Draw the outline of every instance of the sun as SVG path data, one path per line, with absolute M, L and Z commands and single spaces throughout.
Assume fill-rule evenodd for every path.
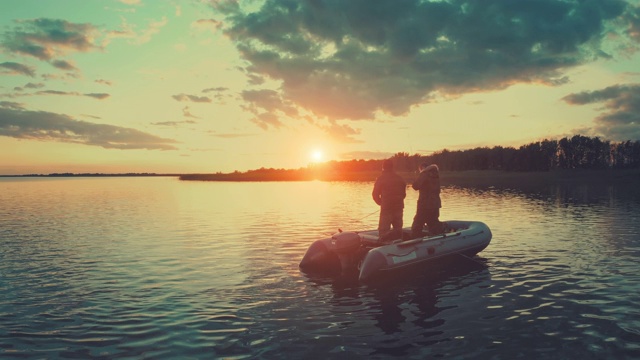
M 312 151 L 311 156 L 312 160 L 318 162 L 323 160 L 324 156 L 323 152 L 319 149 L 316 149 Z

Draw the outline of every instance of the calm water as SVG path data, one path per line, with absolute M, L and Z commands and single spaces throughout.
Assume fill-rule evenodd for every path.
M 377 228 L 377 210 L 370 196 L 372 183 L 243 183 L 181 182 L 174 178 L 0 178 L 0 358 L 208 359 L 213 358 L 312 358 L 335 359 L 381 358 L 504 359 L 640 359 L 640 194 L 638 190 L 606 187 L 549 188 L 526 192 L 513 190 L 444 188 L 442 219 L 481 220 L 493 230 L 493 242 L 471 262 L 448 269 L 419 269 L 413 274 L 401 274 L 393 281 L 370 286 L 359 285 L 353 277 L 315 278 L 300 273 L 297 266 L 309 243 L 339 229 L 360 230 Z M 417 196 L 411 189 L 406 202 L 405 225 L 410 224 Z

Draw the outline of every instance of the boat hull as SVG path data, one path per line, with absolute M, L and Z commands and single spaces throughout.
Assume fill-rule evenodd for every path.
M 407 240 L 399 240 L 391 244 L 380 243 L 377 238 L 377 231 L 351 232 L 342 232 L 335 234 L 330 238 L 315 241 L 308 249 L 300 264 L 301 270 L 305 272 L 321 271 L 328 273 L 345 271 L 354 267 L 358 269 L 360 282 L 367 282 L 380 276 L 389 273 L 405 268 L 432 263 L 441 263 L 452 257 L 472 257 L 486 248 L 491 241 L 492 233 L 487 225 L 478 221 L 447 221 L 444 226 L 451 230 L 444 234 Z

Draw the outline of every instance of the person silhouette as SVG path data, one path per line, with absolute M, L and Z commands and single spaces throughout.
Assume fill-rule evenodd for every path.
M 380 206 L 380 211 L 378 229 L 379 240 L 383 242 L 388 242 L 402 237 L 404 199 L 406 196 L 406 183 L 403 178 L 394 171 L 393 167 L 393 163 L 391 159 L 387 159 L 383 163 L 381 175 L 376 179 L 372 193 L 373 200 Z
M 438 166 L 434 164 L 422 163 L 418 169 L 420 173 L 418 177 L 412 184 L 413 189 L 419 191 L 419 197 L 417 203 L 416 213 L 414 217 L 411 229 L 411 237 L 416 238 L 424 236 L 423 229 L 426 222 L 428 229 L 428 235 L 435 235 L 443 232 L 443 225 L 439 220 L 441 204 L 439 170 Z

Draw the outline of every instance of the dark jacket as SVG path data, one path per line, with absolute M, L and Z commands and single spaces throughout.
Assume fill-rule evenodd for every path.
M 376 180 L 372 194 L 374 201 L 383 208 L 388 209 L 400 209 L 404 208 L 404 199 L 406 196 L 406 183 L 403 178 L 393 171 L 389 170 L 383 170 L 382 174 Z
M 418 206 L 426 208 L 441 208 L 440 189 L 440 181 L 438 171 L 422 171 L 412 185 L 412 188 L 419 191 Z

